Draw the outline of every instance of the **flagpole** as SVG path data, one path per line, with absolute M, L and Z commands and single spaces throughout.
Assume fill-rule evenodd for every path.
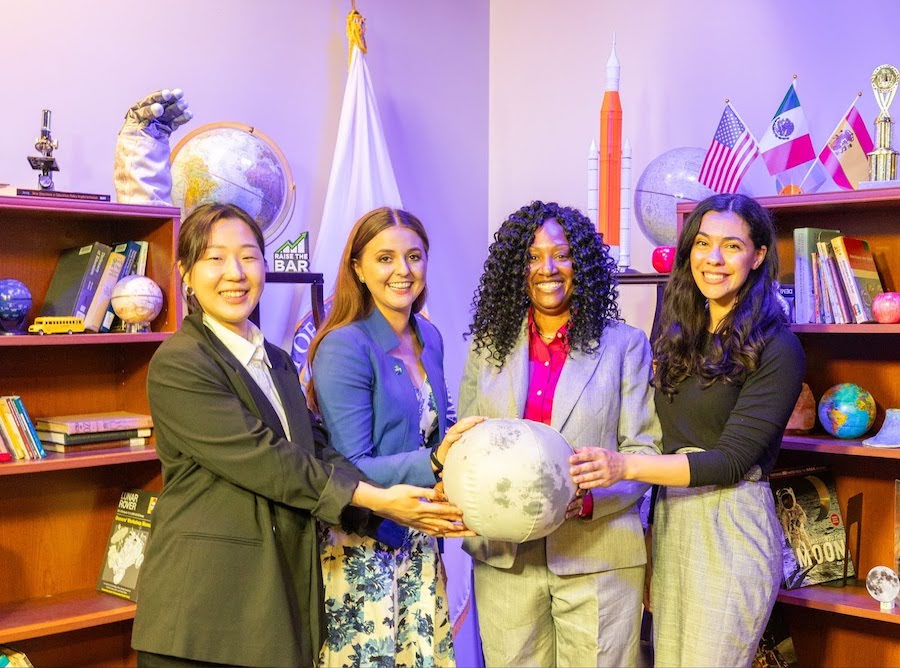
M 801 181 L 799 185 L 801 192 L 803 185 L 811 174 L 816 165 L 819 160 L 821 153 L 832 139 L 839 128 L 854 107 L 858 100 L 863 94 L 859 91 L 858 91 L 843 116 L 841 116 L 833 131 L 828 136 L 821 150 L 816 153 L 816 157 L 809 169 Z

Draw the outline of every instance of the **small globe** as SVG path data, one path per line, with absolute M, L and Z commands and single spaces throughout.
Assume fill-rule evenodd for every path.
M 854 439 L 865 433 L 873 424 L 876 412 L 875 400 L 869 392 L 858 385 L 851 383 L 842 383 L 829 388 L 820 398 L 818 406 L 818 417 L 825 430 L 830 434 L 839 438 Z
M 274 238 L 288 221 L 292 212 L 294 199 L 294 187 L 289 166 L 283 154 L 274 142 L 256 128 L 236 123 L 223 122 L 204 125 L 185 136 L 171 152 L 172 202 L 181 208 L 183 219 L 198 205 L 210 202 L 235 204 L 240 207 L 258 222 L 266 239 Z
M 26 285 L 17 279 L 1 279 L 0 284 L 0 334 L 13 334 L 22 333 L 24 323 L 32 304 L 32 296 Z
M 543 537 L 551 533 L 563 523 L 567 506 L 575 496 L 576 490 L 568 471 L 572 449 L 559 432 L 545 424 L 521 419 L 489 419 L 466 431 L 448 452 L 444 465 L 443 479 L 445 491 L 450 502 L 461 509 L 466 526 L 485 538 L 518 543 Z
M 636 219 L 641 230 L 656 246 L 675 246 L 677 237 L 676 204 L 680 201 L 701 201 L 715 192 L 697 181 L 706 152 L 702 149 L 694 147 L 681 147 L 666 151 L 650 162 L 640 176 L 634 194 L 634 210 Z
M 157 284 L 151 279 L 145 276 L 137 275 L 132 275 L 119 280 L 113 289 L 111 297 L 111 304 L 116 314 L 126 325 L 126 332 L 144 332 L 149 331 L 150 322 L 158 316 L 162 308 L 163 302 L 163 293 Z

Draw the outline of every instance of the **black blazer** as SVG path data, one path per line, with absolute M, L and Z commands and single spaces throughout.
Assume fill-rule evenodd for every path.
M 153 515 L 151 534 L 139 580 L 139 598 L 132 639 L 134 649 L 202 661 L 253 666 L 312 666 L 316 660 L 322 640 L 323 616 L 322 589 L 315 519 L 359 527 L 368 516 L 344 512 L 362 475 L 328 444 L 326 432 L 310 417 L 293 363 L 287 353 L 266 342 L 274 383 L 284 404 L 293 440 L 288 441 L 273 407 L 240 363 L 202 323 L 202 313 L 187 316 L 180 331 L 161 345 L 149 364 L 148 391 L 164 485 Z

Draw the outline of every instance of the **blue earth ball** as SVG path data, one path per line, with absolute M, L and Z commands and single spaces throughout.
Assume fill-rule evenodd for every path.
M 865 433 L 873 424 L 876 412 L 875 400 L 869 392 L 858 385 L 851 383 L 842 383 L 829 388 L 822 396 L 818 405 L 818 417 L 825 430 L 830 434 L 839 438 L 848 439 L 854 439 Z
M 0 284 L 0 333 L 18 333 L 21 329 L 32 303 L 31 293 L 25 284 L 15 279 L 1 279 Z

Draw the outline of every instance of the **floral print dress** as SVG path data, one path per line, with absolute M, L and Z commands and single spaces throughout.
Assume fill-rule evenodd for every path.
M 325 607 L 328 633 L 318 663 L 325 668 L 344 666 L 412 667 L 423 668 L 455 666 L 446 589 L 446 576 L 441 562 L 436 538 L 408 528 L 401 548 L 392 548 L 376 539 L 345 533 L 334 527 L 320 525 L 320 553 L 325 591 Z M 438 423 L 436 402 L 428 379 L 416 393 L 419 405 L 421 443 L 424 448 Z

